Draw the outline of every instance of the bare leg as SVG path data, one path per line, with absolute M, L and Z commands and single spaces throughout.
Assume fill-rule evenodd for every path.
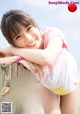
M 76 89 L 74 91 L 67 95 L 61 97 L 60 101 L 61 111 L 62 113 L 60 114 L 74 114 L 76 104 L 77 98 L 78 86 L 76 86 Z
M 38 86 L 37 86 L 39 91 L 41 95 L 42 103 L 44 108 L 45 114 L 61 114 L 59 103 L 59 96 L 56 95 L 43 86 L 44 85 L 38 84 Z

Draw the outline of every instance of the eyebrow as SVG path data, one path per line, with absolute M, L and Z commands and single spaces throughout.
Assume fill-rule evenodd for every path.
M 17 32 L 17 34 L 15 34 L 14 33 L 13 38 L 17 37 L 20 33 L 21 32 Z M 27 25 L 29 26 L 24 26 L 25 29 L 31 26 L 32 28 L 32 25 Z
M 15 37 L 19 35 L 21 30 L 19 29 L 15 30 L 17 31 L 13 31 L 13 37 Z

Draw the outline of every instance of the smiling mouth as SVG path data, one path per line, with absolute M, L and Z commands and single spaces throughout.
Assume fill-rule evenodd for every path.
M 27 46 L 31 47 L 29 46 L 34 46 L 36 42 L 36 39 L 34 39 L 32 43 Z

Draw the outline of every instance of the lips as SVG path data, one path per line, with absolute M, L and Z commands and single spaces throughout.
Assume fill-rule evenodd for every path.
M 29 47 L 34 46 L 35 46 L 36 42 L 36 39 L 34 39 L 32 43 L 28 45 Z

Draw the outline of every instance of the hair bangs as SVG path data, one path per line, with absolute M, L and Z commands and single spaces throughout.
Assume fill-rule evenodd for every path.
M 14 20 L 10 20 L 8 24 L 8 33 L 10 38 L 12 39 L 18 34 L 19 34 L 20 31 L 20 27 L 18 23 Z
M 27 27 L 32 24 L 30 23 L 32 22 L 30 22 L 26 20 L 25 19 L 25 18 L 20 17 L 16 16 L 18 17 L 15 16 L 15 17 L 9 20 L 8 27 L 8 32 L 10 37 L 13 38 L 18 34 L 19 34 L 21 30 L 21 26 Z

